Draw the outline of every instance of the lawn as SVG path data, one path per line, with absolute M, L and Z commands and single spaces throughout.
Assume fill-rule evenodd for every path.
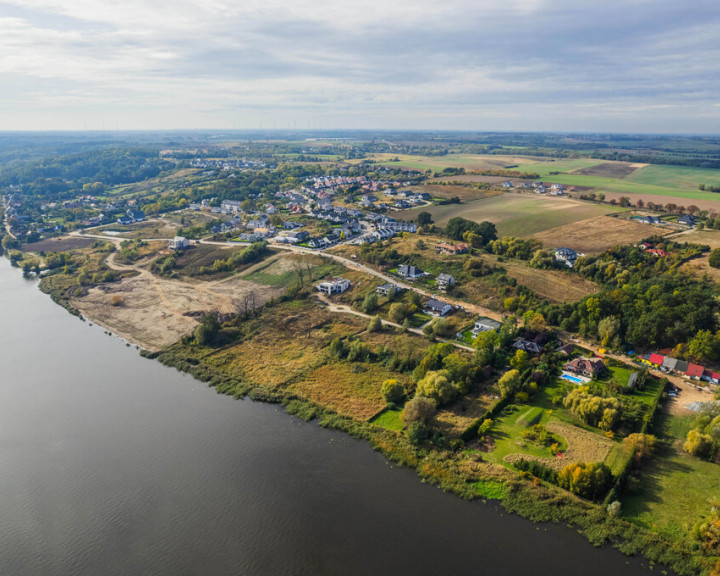
M 394 431 L 400 431 L 404 429 L 404 425 L 401 418 L 401 410 L 394 409 L 389 409 L 382 412 L 382 413 L 369 421 L 372 423 L 378 425 L 386 429 Z
M 637 490 L 622 499 L 623 516 L 645 527 L 687 538 L 688 532 L 702 517 L 706 516 L 710 508 L 709 500 L 720 495 L 720 465 L 699 460 L 682 452 L 682 444 L 694 416 L 673 416 L 665 412 L 659 422 L 656 431 L 657 435 L 669 443 L 643 470 Z

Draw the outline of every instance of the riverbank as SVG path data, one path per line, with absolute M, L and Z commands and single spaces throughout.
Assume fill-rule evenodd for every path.
M 270 300 L 265 307 L 243 317 L 238 316 L 221 327 L 220 341 L 212 346 L 197 346 L 189 336 L 163 349 L 144 353 L 208 383 L 219 392 L 238 398 L 248 397 L 254 400 L 281 405 L 290 413 L 308 421 L 316 419 L 321 426 L 342 431 L 365 441 L 390 460 L 416 471 L 422 479 L 465 499 L 499 499 L 505 509 L 537 522 L 549 521 L 574 525 L 596 546 L 611 545 L 625 553 L 641 555 L 655 562 L 669 565 L 679 574 L 699 574 L 703 568 L 687 543 L 664 539 L 652 532 L 609 514 L 604 505 L 590 503 L 551 485 L 490 462 L 475 450 L 470 450 L 457 434 L 434 438 L 415 446 L 404 433 L 388 430 L 369 421 L 386 405 L 379 393 L 379 383 L 390 378 L 408 378 L 400 370 L 388 369 L 376 362 L 329 363 L 325 353 L 332 340 L 339 337 L 362 342 L 368 349 L 425 350 L 429 345 L 428 340 L 413 333 L 402 334 L 393 327 L 374 335 L 367 333 L 367 316 L 334 312 L 303 292 L 278 300 Z M 459 420 L 466 429 L 481 413 L 472 420 Z M 480 393 L 473 393 L 471 399 L 481 401 Z M 457 414 L 443 414 L 458 421 Z M 373 290 L 372 285 L 363 286 L 364 290 Z M 112 326 L 101 321 L 110 331 Z

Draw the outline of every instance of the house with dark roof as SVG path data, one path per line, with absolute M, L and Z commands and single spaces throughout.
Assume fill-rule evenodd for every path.
M 407 279 L 414 279 L 419 278 L 425 276 L 425 272 L 411 265 L 400 265 L 397 269 L 397 275 Z
M 430 298 L 429 300 L 425 302 L 424 311 L 428 314 L 435 316 L 444 316 L 449 313 L 452 309 L 451 305 L 445 302 L 438 300 L 434 298 Z
M 539 345 L 534 342 L 523 339 L 520 339 L 513 344 L 512 347 L 517 350 L 522 350 L 529 353 L 534 354 L 540 353 L 541 349 Z
M 676 372 L 684 374 L 687 370 L 689 366 L 689 362 L 682 360 L 678 360 L 676 366 Z
M 688 214 L 687 214 L 680 216 L 677 220 L 678 223 L 688 226 L 692 227 L 696 225 L 696 220 L 695 216 Z
M 555 250 L 555 259 L 560 262 L 564 263 L 567 267 L 573 267 L 575 262 L 579 255 L 576 251 L 566 247 L 562 247 Z

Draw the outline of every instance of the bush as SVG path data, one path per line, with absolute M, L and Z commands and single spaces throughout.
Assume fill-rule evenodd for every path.
M 693 456 L 703 459 L 707 459 L 711 456 L 713 449 L 713 439 L 710 435 L 701 433 L 696 430 L 689 430 L 686 441 L 683 446 L 683 450 Z
M 428 435 L 428 430 L 419 421 L 415 421 L 408 427 L 407 432 L 407 437 L 411 444 L 416 445 L 427 439 Z
M 558 475 L 558 484 L 563 488 L 575 494 L 585 498 L 596 500 L 603 496 L 606 491 L 609 487 L 612 481 L 612 475 L 608 466 L 600 462 L 594 462 L 590 463 L 573 463 L 564 467 Z
M 429 398 L 421 397 L 416 397 L 407 402 L 401 416 L 403 422 L 407 425 L 417 422 L 427 425 L 430 421 L 435 413 L 436 409 L 436 405 L 435 401 Z
M 439 406 L 448 403 L 455 397 L 457 390 L 449 380 L 449 372 L 445 370 L 439 371 L 428 371 L 422 379 L 418 381 L 416 388 L 416 395 L 420 397 L 432 398 Z
M 708 261 L 710 266 L 716 268 L 720 268 L 720 248 L 716 248 L 710 252 Z
M 381 392 L 387 403 L 399 403 L 405 398 L 406 392 L 404 386 L 395 379 L 388 379 L 381 385 Z
M 382 322 L 379 316 L 374 316 L 370 321 L 368 327 L 368 332 L 380 332 L 382 329 Z

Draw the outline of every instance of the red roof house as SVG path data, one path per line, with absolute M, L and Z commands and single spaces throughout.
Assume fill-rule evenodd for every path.
M 704 371 L 704 367 L 691 363 L 690 363 L 687 370 L 685 372 L 685 376 L 695 379 L 700 379 L 703 375 Z
M 649 358 L 648 361 L 652 364 L 659 366 L 663 363 L 665 357 L 661 355 L 656 353 L 652 353 Z

